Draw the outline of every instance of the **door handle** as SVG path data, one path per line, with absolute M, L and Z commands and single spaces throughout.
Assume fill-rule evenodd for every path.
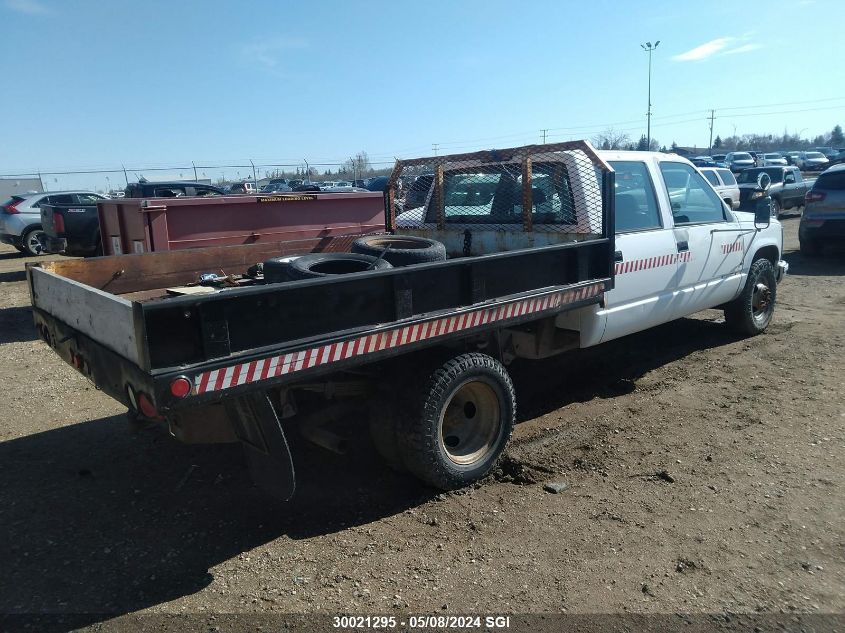
M 622 251 L 620 250 L 616 250 L 614 254 L 614 261 L 617 262 L 621 262 L 624 260 Z
M 678 241 L 677 244 L 677 250 L 679 253 L 689 251 L 688 241 L 684 240 L 685 241 Z

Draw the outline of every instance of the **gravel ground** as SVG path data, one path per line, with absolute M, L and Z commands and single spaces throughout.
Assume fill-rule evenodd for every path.
M 158 429 L 129 433 L 121 407 L 96 389 L 37 340 L 32 326 L 22 258 L 10 248 L 0 248 L 0 509 L 0 613 L 75 613 L 95 628 L 113 615 L 139 613 L 544 613 L 842 613 L 845 609 L 845 397 L 843 353 L 845 313 L 845 254 L 834 251 L 811 261 L 797 254 L 797 217 L 784 220 L 791 273 L 780 287 L 775 321 L 764 336 L 739 340 L 725 329 L 720 312 L 710 311 L 574 355 L 513 366 L 521 419 L 502 469 L 480 486 L 440 495 L 382 467 L 364 436 L 344 458 L 302 445 L 297 452 L 301 486 L 294 503 L 275 505 L 251 486 L 237 445 L 182 446 Z M 543 486 L 565 483 L 556 494 Z

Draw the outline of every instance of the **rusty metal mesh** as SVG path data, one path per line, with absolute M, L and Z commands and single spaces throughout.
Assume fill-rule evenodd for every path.
M 404 229 L 459 229 L 569 233 L 580 238 L 603 235 L 602 180 L 606 167 L 588 144 L 580 142 L 551 145 L 544 145 L 399 161 L 391 178 L 389 198 L 392 207 L 391 228 L 400 231 Z

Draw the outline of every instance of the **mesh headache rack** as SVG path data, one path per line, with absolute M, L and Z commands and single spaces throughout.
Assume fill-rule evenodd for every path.
M 442 240 L 451 254 L 459 249 L 464 256 L 565 242 L 579 242 L 606 237 L 612 233 L 612 215 L 609 211 L 610 199 L 603 205 L 604 191 L 612 191 L 612 168 L 598 156 L 593 147 L 584 140 L 397 161 L 387 187 L 387 228 L 397 233 L 424 235 Z

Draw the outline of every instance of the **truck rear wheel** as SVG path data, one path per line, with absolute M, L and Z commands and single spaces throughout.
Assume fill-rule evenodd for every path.
M 770 261 L 763 259 L 758 259 L 752 263 L 745 285 L 740 295 L 725 307 L 724 311 L 726 323 L 739 333 L 752 336 L 763 332 L 769 325 L 773 316 L 775 304 L 777 285 L 774 269 Z
M 514 387 L 503 365 L 489 356 L 478 353 L 466 353 L 451 359 L 435 369 L 428 377 L 412 409 L 398 423 L 402 432 L 397 434 L 398 455 L 405 468 L 422 481 L 434 487 L 448 490 L 462 487 L 481 479 L 493 470 L 509 441 L 514 424 L 516 408 Z

